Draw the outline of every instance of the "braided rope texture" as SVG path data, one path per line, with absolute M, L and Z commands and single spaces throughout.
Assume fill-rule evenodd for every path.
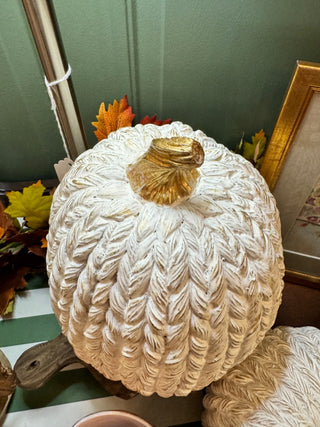
M 121 380 L 126 387 L 145 395 L 156 393 L 165 398 L 174 395 L 183 396 L 207 386 L 249 355 L 263 338 L 274 322 L 281 299 L 284 269 L 279 216 L 274 200 L 264 180 L 251 164 L 201 132 L 179 122 L 164 126 L 146 125 L 118 129 L 91 149 L 80 155 L 55 192 L 51 211 L 48 241 L 47 264 L 52 304 L 61 327 L 78 357 L 91 365 L 111 380 Z M 196 189 L 189 199 L 176 206 L 163 206 L 144 200 L 132 191 L 125 169 L 147 151 L 153 138 L 184 136 L 198 140 L 204 148 L 205 158 Z
M 263 426 L 278 427 L 320 427 L 320 330 L 313 327 L 294 328 L 290 327 L 279 327 L 267 333 L 265 338 L 251 355 L 239 365 L 233 368 L 221 379 L 208 387 L 204 400 L 205 409 L 202 419 L 204 427 L 259 427 Z

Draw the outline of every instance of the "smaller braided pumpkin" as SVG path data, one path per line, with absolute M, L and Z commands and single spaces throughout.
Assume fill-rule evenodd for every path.
M 122 381 L 127 388 L 145 395 L 156 393 L 164 397 L 183 395 L 201 389 L 220 377 L 250 354 L 273 324 L 280 303 L 284 270 L 279 217 L 275 202 L 264 180 L 248 161 L 219 144 L 201 132 L 179 122 L 161 126 L 150 125 L 119 129 L 93 148 L 80 155 L 55 192 L 51 211 L 48 241 L 47 264 L 53 309 L 65 334 L 78 357 L 91 365 L 109 379 Z
M 232 369 L 221 379 L 208 387 L 204 400 L 205 409 L 202 419 L 204 427 L 258 427 L 262 426 L 291 427 L 320 427 L 320 330 L 312 327 L 293 328 L 289 327 L 279 327 L 267 333 L 264 339 L 250 356 L 240 364 Z

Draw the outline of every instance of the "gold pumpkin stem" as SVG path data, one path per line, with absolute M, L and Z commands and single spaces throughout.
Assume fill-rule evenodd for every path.
M 153 140 L 148 151 L 135 163 L 128 166 L 127 173 L 132 189 L 144 199 L 150 201 L 163 205 L 170 205 L 181 202 L 189 197 L 195 188 L 198 180 L 199 174 L 197 168 L 202 165 L 204 158 L 204 152 L 200 143 L 190 138 L 184 137 L 174 137 L 170 138 L 161 138 Z

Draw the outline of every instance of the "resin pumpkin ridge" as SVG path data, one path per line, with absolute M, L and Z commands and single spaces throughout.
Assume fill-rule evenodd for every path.
M 284 269 L 279 216 L 274 199 L 261 175 L 250 163 L 199 131 L 179 122 L 159 127 L 151 124 L 119 129 L 93 148 L 80 155 L 55 192 L 51 212 L 48 239 L 47 265 L 52 305 L 63 332 L 71 343 L 77 356 L 112 380 L 120 380 L 127 388 L 145 395 L 156 393 L 163 397 L 184 396 L 195 390 L 199 390 L 223 376 L 228 370 L 251 354 L 273 324 L 281 301 Z M 164 206 L 145 200 L 132 190 L 126 171 L 128 166 L 145 154 L 154 138 L 189 137 L 200 143 L 205 155 L 196 187 L 190 197 L 175 206 Z
M 320 330 L 309 326 L 296 328 L 290 327 L 278 327 L 269 331 L 263 340 L 251 355 L 240 364 L 233 368 L 222 378 L 208 387 L 203 402 L 205 410 L 202 415 L 202 426 L 207 427 L 217 426 L 222 427 L 238 426 L 245 427 L 267 426 L 318 427 L 320 418 L 320 357 L 319 353 L 320 343 Z

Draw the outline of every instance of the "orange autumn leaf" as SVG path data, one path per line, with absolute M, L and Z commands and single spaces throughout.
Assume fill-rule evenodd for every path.
M 260 140 L 265 138 L 265 133 L 263 129 L 262 128 L 259 132 L 255 133 L 254 137 L 252 137 L 256 140 Z
M 41 248 L 47 248 L 47 240 L 45 237 L 41 239 L 41 244 L 42 242 Z
M 1 201 L 0 203 L 0 240 L 3 236 L 5 238 L 17 233 L 17 230 L 15 229 L 13 221 L 11 217 L 5 213 L 5 208 Z
M 10 313 L 7 310 L 9 304 L 13 299 L 15 295 L 15 289 L 22 289 L 26 287 L 27 283 L 25 279 L 25 275 L 30 271 L 30 268 L 26 266 L 23 266 L 13 271 L 7 270 L 2 272 L 0 292 L 0 315 L 2 316 L 6 313 Z
M 8 288 L 10 289 L 6 289 L 3 291 L 0 290 L 0 315 L 2 316 L 5 314 L 9 304 L 14 298 L 15 294 L 14 288 Z
M 151 117 L 148 116 L 148 115 L 143 118 L 140 122 L 140 124 L 144 125 L 149 124 L 153 124 L 159 126 L 165 125 L 166 124 L 170 124 L 172 121 L 172 119 L 160 120 L 157 119 L 157 115 L 156 114 Z
M 97 122 L 92 122 L 92 125 L 98 129 L 94 132 L 99 142 L 100 141 L 108 137 L 111 132 L 123 127 L 132 126 L 132 121 L 135 116 L 132 112 L 132 108 L 129 106 L 127 96 L 126 94 L 118 103 L 115 99 L 113 105 L 109 104 L 107 112 L 104 103 L 101 103 L 99 110 L 99 114 L 96 116 L 98 120 Z
M 28 251 L 40 257 L 46 258 L 46 250 L 47 246 L 46 245 L 47 241 L 46 240 L 46 236 L 48 231 L 43 229 L 38 229 L 36 230 L 19 233 L 9 239 L 7 239 L 7 243 L 12 243 L 14 242 L 18 244 L 20 243 L 24 245 L 24 247 L 28 249 Z

